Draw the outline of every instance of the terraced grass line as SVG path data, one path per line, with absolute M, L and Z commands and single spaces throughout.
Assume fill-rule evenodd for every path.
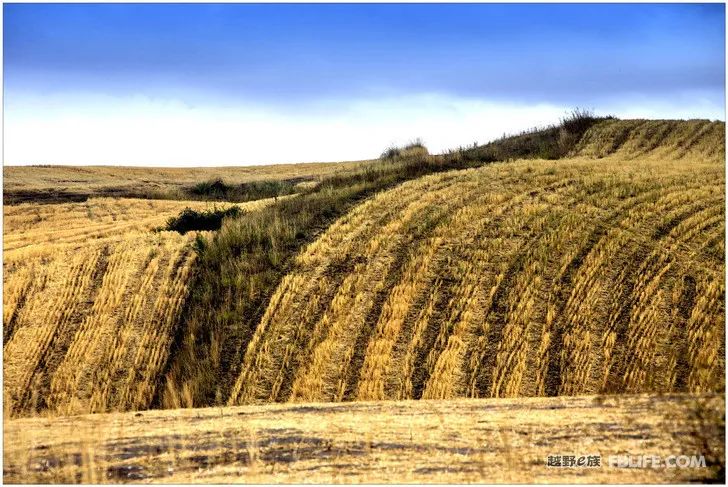
M 454 266 L 461 271 L 475 257 L 466 251 L 472 246 L 472 239 L 485 238 L 482 234 L 483 218 L 498 215 L 506 208 L 521 200 L 516 196 L 506 198 L 487 194 L 472 196 L 466 205 L 460 205 L 446 224 L 438 227 L 431 238 L 439 243 L 428 281 L 437 291 L 430 297 L 425 296 L 431 289 L 423 285 L 419 292 L 426 294 L 417 298 L 415 302 L 427 303 L 424 312 L 419 314 L 416 307 L 405 321 L 415 323 L 410 334 L 403 334 L 395 353 L 405 368 L 404 375 L 392 370 L 391 390 L 398 391 L 399 398 L 406 389 L 408 398 L 422 397 L 435 365 L 439 360 L 439 355 L 432 352 L 438 336 L 442 334 L 441 341 L 446 336 L 435 327 L 441 320 L 437 311 L 445 309 L 448 302 L 452 302 L 457 285 L 463 279 L 473 277 L 477 272 L 472 268 L 455 276 L 450 271 L 451 262 L 461 263 Z M 460 297 L 459 302 L 465 305 L 465 309 L 460 313 L 451 314 L 450 321 L 467 330 L 473 318 L 469 303 L 482 298 L 475 295 L 477 285 Z M 437 393 L 452 397 L 448 387 L 464 387 L 448 379 L 438 379 Z M 458 357 L 463 353 L 458 345 L 462 342 L 449 340 L 440 343 L 447 348 L 449 356 Z M 451 374 L 452 370 L 443 365 L 458 363 L 457 359 L 445 361 L 439 369 L 438 377 Z M 467 236 L 462 242 L 452 242 L 453 235 Z M 466 318 L 464 323 L 460 318 Z
M 38 387 L 36 383 L 42 375 L 58 331 L 68 332 L 66 325 L 80 303 L 78 297 L 86 293 L 89 287 L 99 254 L 95 252 L 88 256 L 77 256 L 71 260 L 70 265 L 58 263 L 48 269 L 49 276 L 60 284 L 57 293 L 50 296 L 50 301 L 37 294 L 28 305 L 28 322 L 21 325 L 11 341 L 4 347 L 4 391 L 6 399 L 7 410 L 12 413 L 17 413 L 30 408 L 34 409 L 40 405 L 42 399 L 38 397 Z M 64 280 L 67 272 L 73 279 Z M 61 339 L 66 338 L 60 334 Z
M 183 236 L 175 232 L 152 232 L 155 228 L 187 206 L 202 210 L 212 205 L 206 202 L 150 201 L 130 199 L 93 198 L 81 203 L 45 204 L 29 203 L 4 207 L 5 222 L 4 283 L 8 291 L 3 298 L 5 308 L 4 353 L 5 391 L 10 399 L 6 412 L 16 415 L 40 413 L 68 413 L 149 408 L 151 393 L 127 393 L 128 389 L 155 388 L 159 378 L 158 361 L 166 361 L 173 329 L 165 320 L 179 315 L 179 307 L 186 297 L 194 254 L 191 247 L 195 234 Z M 253 212 L 273 201 L 259 201 L 240 205 L 243 210 Z M 173 289 L 178 293 L 159 302 L 158 297 Z M 157 329 L 154 335 L 146 334 L 145 329 Z M 173 274 L 164 274 L 169 263 Z M 74 268 L 72 262 L 83 262 Z
M 452 157 L 416 156 L 384 161 L 364 167 L 358 172 L 327 178 L 310 191 L 261 211 L 253 218 L 243 217 L 223 227 L 206 248 L 201 258 L 195 288 L 174 342 L 174 359 L 166 369 L 166 385 L 161 388 L 156 401 L 158 405 L 176 403 L 175 391 L 188 391 L 192 402 L 185 405 L 214 404 L 238 393 L 237 383 L 241 373 L 248 373 L 249 368 L 243 368 L 244 356 L 240 351 L 247 350 L 254 337 L 255 331 L 278 285 L 292 266 L 295 255 L 320 232 L 355 205 L 379 191 L 425 174 L 472 166 L 473 163 Z M 277 388 L 288 382 L 277 374 L 267 380 Z M 219 363 L 214 359 L 210 351 L 219 349 Z M 274 370 L 283 370 L 278 363 Z
M 23 267 L 9 283 L 4 287 L 3 296 L 3 343 L 8 343 L 11 339 L 16 327 L 20 310 L 24 308 L 25 302 L 28 296 L 32 295 L 32 291 L 37 281 L 36 276 L 37 272 L 31 264 Z
M 629 365 L 626 372 L 627 390 L 649 390 L 654 388 L 654 384 L 645 384 L 646 380 L 654 374 L 648 374 L 654 362 L 657 349 L 654 342 L 659 324 L 664 323 L 659 310 L 665 306 L 663 293 L 657 291 L 660 281 L 666 277 L 674 263 L 671 257 L 673 247 L 690 240 L 697 234 L 701 233 L 713 223 L 704 217 L 714 210 L 710 209 L 696 212 L 690 217 L 684 220 L 671 231 L 669 235 L 672 240 L 666 249 L 658 249 L 658 255 L 650 255 L 651 266 L 639 272 L 643 286 L 638 286 L 635 290 L 637 297 L 633 302 L 629 325 L 630 335 L 627 340 L 628 344 L 633 344 L 626 361 Z M 693 229 L 689 229 L 691 225 L 696 225 Z M 724 216 L 719 216 L 722 222 Z
M 449 227 L 453 223 L 448 220 L 448 214 L 456 211 L 464 206 L 472 193 L 476 190 L 475 185 L 463 187 L 461 194 L 446 198 L 441 194 L 436 195 L 436 207 L 416 218 L 416 226 L 405 235 L 410 241 L 406 248 L 396 252 L 395 263 L 368 314 L 367 321 L 360 332 L 353 350 L 353 361 L 349 366 L 350 376 L 347 381 L 348 386 L 344 397 L 361 397 L 361 392 L 368 390 L 384 391 L 384 386 L 380 381 L 388 374 L 382 368 L 388 369 L 389 358 L 393 342 L 386 344 L 383 353 L 376 353 L 376 348 L 369 348 L 374 345 L 373 336 L 376 329 L 381 329 L 379 323 L 390 330 L 384 333 L 390 335 L 399 335 L 397 325 L 390 327 L 397 314 L 402 318 L 409 310 L 410 292 L 417 292 L 417 283 L 403 286 L 394 286 L 404 280 L 416 281 L 415 273 L 419 274 L 426 270 L 435 249 L 429 250 L 429 244 L 434 243 L 436 248 L 439 239 L 436 235 L 434 242 L 429 236 Z M 378 377 L 374 384 L 367 386 L 365 376 L 368 371 Z M 416 255 L 424 258 L 413 262 Z M 365 359 L 369 360 L 369 369 L 366 368 Z M 423 242 L 423 247 L 418 247 L 417 242 Z M 355 391 L 358 387 L 360 393 L 355 396 Z M 393 311 L 387 318 L 388 309 Z
M 393 281 L 389 283 L 390 291 L 386 301 L 373 308 L 382 310 L 376 325 L 371 328 L 371 336 L 366 341 L 367 333 L 361 333 L 354 349 L 362 351 L 360 377 L 358 382 L 356 398 L 360 400 L 381 400 L 386 398 L 385 389 L 386 379 L 396 359 L 393 350 L 404 327 L 406 316 L 411 312 L 413 300 L 424 284 L 423 278 L 429 273 L 433 258 L 441 242 L 438 237 L 422 240 L 420 245 L 414 248 L 403 267 L 401 282 L 397 283 Z M 390 279 L 395 277 L 390 273 Z
M 541 334 L 530 326 L 530 322 L 541 320 L 535 317 L 541 307 L 546 315 L 546 306 L 535 306 L 534 297 L 541 296 L 542 292 L 532 291 L 533 286 L 539 287 L 546 269 L 540 267 L 543 261 L 558 254 L 555 249 L 545 250 L 540 245 L 560 245 L 564 240 L 553 238 L 569 228 L 568 210 L 577 200 L 573 179 L 560 181 L 546 187 L 542 193 L 531 192 L 534 202 L 530 204 L 532 220 L 526 221 L 524 231 L 512 231 L 518 235 L 523 235 L 522 244 L 512 255 L 509 265 L 500 272 L 489 294 L 486 315 L 490 317 L 481 321 L 485 324 L 472 341 L 469 362 L 470 373 L 469 384 L 470 394 L 476 397 L 485 396 L 513 395 L 520 393 L 520 374 L 527 373 L 525 367 L 526 355 L 535 355 L 527 352 L 528 346 L 524 339 L 529 333 L 529 329 L 541 339 Z M 515 359 L 518 373 L 511 373 L 511 367 L 504 364 Z M 539 201 L 553 201 L 555 197 L 560 205 L 548 204 L 544 206 Z M 587 228 L 590 224 L 585 213 L 580 218 Z M 509 345 L 504 344 L 503 339 L 510 340 Z M 514 349 L 520 350 L 516 355 Z
M 371 325 L 367 326 L 365 322 L 359 323 L 347 323 L 352 318 L 364 319 L 370 311 L 378 310 L 375 306 L 377 294 L 386 293 L 387 276 L 401 266 L 404 257 L 402 253 L 410 244 L 420 231 L 427 231 L 432 225 L 424 222 L 434 221 L 435 216 L 424 212 L 432 203 L 440 200 L 435 190 L 414 201 L 404 213 L 401 219 L 394 219 L 380 230 L 381 240 L 375 237 L 363 251 L 367 263 L 352 273 L 351 293 L 342 293 L 335 307 L 331 309 L 329 334 L 313 351 L 310 371 L 296 379 L 302 382 L 297 386 L 294 382 L 293 397 L 298 400 L 296 388 L 300 389 L 300 399 L 305 401 L 316 400 L 329 395 L 318 396 L 315 387 L 306 381 L 317 381 L 324 377 L 320 367 L 341 362 L 326 355 L 332 347 L 338 348 L 343 345 L 349 349 L 344 352 L 348 356 L 354 352 L 355 343 L 348 342 L 357 336 L 356 330 L 364 328 L 371 330 Z M 337 333 L 337 324 L 352 330 L 341 334 Z M 438 204 L 438 211 L 442 211 L 443 202 Z M 340 377 L 339 373 L 334 372 L 334 377 Z M 382 260 L 370 257 L 372 254 Z M 345 283 L 341 290 L 347 289 Z M 319 359 L 319 352 L 324 358 Z M 337 392 L 333 397 L 339 397 Z M 340 390 L 338 385 L 336 391 Z
M 120 375 L 129 374 L 128 367 L 131 351 L 141 346 L 139 338 L 141 334 L 138 325 L 143 309 L 148 306 L 147 300 L 153 295 L 153 289 L 158 289 L 163 283 L 162 277 L 158 271 L 160 267 L 164 267 L 169 258 L 166 254 L 161 254 L 154 252 L 148 252 L 145 258 L 146 263 L 139 266 L 136 277 L 131 281 L 139 284 L 127 290 L 132 294 L 128 297 L 129 302 L 125 308 L 124 317 L 108 351 L 102 359 L 102 364 L 98 367 L 102 375 L 99 386 L 92 393 L 92 409 L 98 411 L 104 411 L 114 404 L 118 404 L 119 398 L 125 394 L 116 380 Z M 137 374 L 130 374 L 133 378 Z
M 387 299 L 402 273 L 402 268 L 409 257 L 404 249 L 395 254 L 393 264 L 383 283 L 372 301 L 372 305 L 367 314 L 363 325 L 359 329 L 356 340 L 349 354 L 349 359 L 346 365 L 344 378 L 340 380 L 340 388 L 337 397 L 341 399 L 347 398 L 352 399 L 358 397 L 357 389 L 361 390 L 361 383 L 365 359 L 369 359 L 372 365 L 379 361 L 374 349 L 370 349 L 369 345 L 377 328 L 378 319 Z M 425 226 L 431 226 L 436 223 L 432 220 L 428 220 Z M 376 390 L 381 388 L 376 384 Z M 381 389 L 382 393 L 384 389 L 382 385 Z
M 358 265 L 365 263 L 364 256 L 352 259 L 353 249 L 362 241 L 367 241 L 381 226 L 389 213 L 417 200 L 420 195 L 411 194 L 397 200 L 396 206 L 381 206 L 378 199 L 374 198 L 362 204 L 361 211 L 350 213 L 332 225 L 336 232 L 328 232 L 315 242 L 309 245 L 296 259 L 298 265 L 310 270 L 315 274 L 303 276 L 294 272 L 287 275 L 271 301 L 273 305 L 269 307 L 248 346 L 243 363 L 243 370 L 231 394 L 231 401 L 239 400 L 247 402 L 257 398 L 268 399 L 276 383 L 274 398 L 281 394 L 288 396 L 293 377 L 302 357 L 310 357 L 314 348 L 322 339 L 321 328 L 328 319 L 323 315 L 330 307 L 317 306 L 318 302 L 333 303 L 334 292 L 341 286 L 344 278 Z M 266 383 L 264 370 L 270 357 L 284 355 L 285 359 L 272 375 L 269 371 L 268 376 L 279 377 L 272 382 Z M 257 348 L 261 338 L 267 334 L 278 334 L 284 336 L 292 331 L 296 334 L 288 341 L 277 340 L 265 349 Z M 280 302 L 278 297 L 284 293 L 288 295 L 297 294 L 308 297 L 302 300 Z M 256 393 L 246 387 L 256 383 L 268 384 Z M 309 328 L 295 325 L 301 321 L 317 324 Z M 285 345 L 285 351 L 275 350 L 277 345 Z M 342 237 L 329 241 L 328 234 Z M 283 321 L 277 319 L 281 316 L 290 317 Z
M 404 261 L 404 252 L 412 243 L 405 243 L 418 239 L 420 235 L 437 222 L 438 215 L 443 213 L 442 207 L 448 207 L 456 201 L 442 201 L 432 213 L 419 211 L 430 206 L 428 202 L 419 198 L 409 200 L 409 207 L 404 207 L 402 219 L 391 221 L 391 228 L 408 229 L 401 232 L 403 240 L 399 242 L 384 242 L 384 246 L 394 244 L 398 251 L 392 258 L 390 254 L 390 265 L 388 271 L 375 279 L 359 273 L 355 267 L 349 275 L 357 275 L 366 288 L 368 283 L 379 283 L 368 304 L 369 308 L 365 324 L 359 327 L 360 332 L 355 332 L 356 340 L 352 348 L 347 352 L 350 362 L 354 355 L 366 350 L 368 339 L 375 326 L 373 320 L 377 316 L 385 295 L 394 283 L 393 276 L 397 275 Z M 364 264 L 368 261 L 371 250 L 365 250 L 361 265 L 361 273 L 365 272 Z M 347 369 L 358 375 L 360 371 L 359 367 L 346 365 Z M 346 385 L 342 384 L 337 388 L 338 394 L 346 394 Z M 313 329 L 319 331 L 326 328 L 321 325 L 327 321 L 321 320 Z M 359 284 L 352 288 L 352 293 L 359 295 L 362 286 Z M 318 340 L 314 338 L 311 343 L 319 347 L 324 338 Z M 385 214 L 391 213 L 391 207 L 383 207 L 381 211 Z M 437 193 L 433 187 L 433 191 L 429 196 L 437 200 Z M 353 388 L 354 377 L 350 377 L 350 393 Z M 381 247 L 377 244 L 376 251 L 381 254 Z M 353 252 L 362 252 L 359 248 Z M 341 308 L 346 311 L 346 304 Z M 334 311 L 330 307 L 327 312 Z M 381 234 L 386 235 L 388 231 Z
M 558 364 L 571 364 L 566 358 L 560 355 L 564 350 L 563 336 L 574 327 L 569 317 L 579 315 L 578 307 L 584 307 L 584 313 L 589 313 L 594 304 L 593 299 L 599 294 L 594 294 L 589 299 L 576 292 L 594 292 L 593 284 L 588 281 L 598 278 L 600 273 L 609 271 L 602 268 L 615 260 L 617 252 L 624 252 L 625 246 L 631 245 L 630 237 L 625 235 L 623 239 L 619 233 L 621 228 L 638 223 L 630 221 L 630 217 L 650 205 L 661 190 L 649 190 L 637 197 L 630 196 L 608 214 L 591 233 L 582 246 L 570 258 L 569 264 L 562 267 L 553 295 L 549 300 L 557 304 L 550 310 L 551 321 L 547 315 L 547 325 L 549 329 L 549 344 L 542 363 L 548 363 L 548 370 L 541 373 L 538 388 L 548 395 L 556 395 L 562 386 L 563 371 Z M 617 285 L 612 285 L 609 293 L 618 297 L 621 287 L 617 279 Z M 609 354 L 614 344 L 605 338 L 604 350 Z M 623 265 L 629 266 L 630 259 L 625 259 Z M 640 213 L 646 217 L 652 213 L 648 211 Z M 622 299 L 616 299 L 615 303 L 623 303 Z M 577 306 L 570 310 L 567 306 Z M 585 261 L 589 266 L 583 268 Z M 564 293 L 570 291 L 570 296 Z M 620 240 L 613 241 L 614 237 Z
M 480 363 L 470 364 L 466 356 L 474 332 L 472 328 L 476 322 L 484 322 L 482 302 L 487 299 L 492 302 L 494 295 L 492 290 L 490 298 L 485 298 L 480 291 L 488 276 L 498 276 L 502 283 L 503 272 L 470 266 L 470 262 L 480 263 L 488 260 L 488 256 L 495 248 L 505 246 L 502 235 L 489 235 L 483 232 L 489 228 L 510 228 L 506 220 L 502 220 L 502 215 L 515 206 L 525 204 L 528 198 L 533 198 L 537 192 L 529 190 L 508 199 L 486 195 L 474 199 L 465 207 L 458 211 L 440 237 L 467 236 L 467 238 L 447 246 L 447 261 L 456 262 L 454 275 L 448 267 L 441 267 L 437 270 L 445 286 L 445 296 L 451 296 L 447 302 L 442 301 L 441 309 L 451 307 L 447 319 L 434 318 L 433 324 L 442 323 L 438 328 L 430 328 L 428 345 L 423 349 L 427 352 L 420 355 L 421 359 L 412 366 L 418 371 L 416 380 L 415 397 L 457 397 L 466 390 L 465 380 L 461 372 L 467 373 L 468 364 L 472 369 Z M 483 249 L 473 244 L 481 240 L 495 243 L 493 249 Z M 559 183 L 545 185 L 546 189 Z

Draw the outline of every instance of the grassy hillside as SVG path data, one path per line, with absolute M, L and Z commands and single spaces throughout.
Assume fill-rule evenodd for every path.
M 242 351 L 246 349 L 262 319 L 273 293 L 288 272 L 295 267 L 294 257 L 326 228 L 360 202 L 379 192 L 424 175 L 481 166 L 493 162 L 493 157 L 481 158 L 470 154 L 470 150 L 459 150 L 443 155 L 430 155 L 420 143 L 416 142 L 406 147 L 387 149 L 380 159 L 321 179 L 317 184 L 295 197 L 256 214 L 254 218 L 243 218 L 229 223 L 203 248 L 197 277 L 188 303 L 189 313 L 184 313 L 174 344 L 171 361 L 155 403 L 163 407 L 198 406 L 225 403 L 243 367 Z M 585 130 L 600 120 L 584 113 L 576 112 L 543 135 L 547 140 L 553 138 L 552 129 L 570 141 L 567 145 L 573 147 Z M 498 146 L 511 143 L 509 138 L 494 142 Z M 533 157 L 532 147 L 528 147 L 522 152 Z
M 187 206 L 203 211 L 211 205 L 203 202 L 92 198 L 80 203 L 5 206 L 5 410 L 10 413 L 99 411 L 283 401 L 475 397 L 661 391 L 723 391 L 724 124 L 701 121 L 624 121 L 591 119 L 571 130 L 568 124 L 497 141 L 484 147 L 433 156 L 420 149 L 389 152 L 380 160 L 348 165 L 296 188 L 297 195 L 241 205 L 251 211 L 225 220 L 220 231 L 202 237 L 150 231 Z M 239 186 L 188 180 L 185 188 L 199 188 L 200 198 L 252 191 L 259 196 L 277 185 Z M 560 160 L 539 160 L 543 147 L 559 148 Z M 528 159 L 503 163 L 514 155 Z
M 338 404 L 274 405 L 91 415 L 56 418 L 15 419 L 4 422 L 4 481 L 8 483 L 260 483 L 490 483 L 664 483 L 711 482 L 723 480 L 724 439 L 721 418 L 726 403 L 721 396 L 638 396 L 477 400 L 372 402 Z M 706 457 L 704 468 L 616 468 L 608 460 L 613 455 L 694 455 L 698 452 Z M 601 467 L 556 468 L 545 465 L 548 455 L 600 455 Z
M 418 155 L 388 158 L 364 166 L 358 171 L 323 178 L 318 185 L 296 196 L 248 216 L 227 222 L 202 248 L 196 279 L 173 344 L 172 358 L 154 404 L 166 407 L 199 406 L 225 403 L 241 369 L 242 354 L 253 335 L 275 289 L 294 264 L 294 258 L 303 246 L 312 241 L 337 218 L 343 215 L 357 204 L 378 192 L 423 175 L 468 167 L 473 163 L 461 159 Z
M 318 401 L 564 395 L 631 392 L 724 391 L 724 162 L 721 150 L 724 124 L 700 122 L 608 122 L 588 131 L 576 158 L 558 161 L 528 160 L 424 177 L 379 194 L 356 207 L 301 252 L 273 296 L 244 353 L 241 372 L 229 398 L 230 405 L 272 401 Z M 613 135 L 627 132 L 625 141 L 615 141 Z M 597 160 L 585 156 L 594 153 L 610 156 Z

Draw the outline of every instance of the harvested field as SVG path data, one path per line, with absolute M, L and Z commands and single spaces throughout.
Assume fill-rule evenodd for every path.
M 157 378 L 166 362 L 175 324 L 187 294 L 196 255 L 192 248 L 195 232 L 183 236 L 173 232 L 151 232 L 185 207 L 204 209 L 212 205 L 203 202 L 161 201 L 99 198 L 80 203 L 53 205 L 26 204 L 4 207 L 4 362 L 4 409 L 7 414 L 24 414 L 38 410 L 68 413 L 147 408 L 152 400 Z M 251 212 L 270 202 L 263 201 L 240 205 Z
M 595 121 L 565 158 L 508 160 L 508 153 L 520 153 L 517 141 L 505 139 L 487 150 L 501 161 L 479 160 L 478 149 L 391 159 L 323 179 L 299 194 L 240 204 L 242 215 L 228 217 L 216 233 L 151 231 L 185 208 L 210 210 L 213 203 L 92 197 L 76 203 L 27 203 L 4 207 L 4 481 L 9 482 L 547 482 L 683 482 L 724 480 L 725 302 L 725 124 L 705 121 Z M 610 455 L 704 455 L 707 465 L 694 468 L 620 468 L 608 465 Z M 547 468 L 548 455 L 600 455 L 599 468 Z M 559 126 L 523 135 L 537 150 L 543 138 L 560 154 Z

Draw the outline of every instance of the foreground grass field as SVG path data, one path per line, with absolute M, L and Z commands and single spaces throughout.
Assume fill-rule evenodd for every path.
M 4 482 L 67 482 L 260 483 L 386 483 L 391 482 L 414 483 L 675 483 L 712 481 L 721 476 L 718 460 L 725 457 L 722 430 L 716 427 L 726 403 L 719 396 L 584 396 L 580 397 L 438 401 L 361 402 L 344 404 L 277 405 L 159 411 L 52 418 L 19 419 L 4 422 Z M 620 468 L 609 465 L 609 455 L 705 455 L 705 468 Z M 548 455 L 600 455 L 602 466 L 591 468 L 546 467 Z
M 85 202 L 52 205 L 26 204 L 4 207 L 3 317 L 4 359 L 4 409 L 7 415 L 48 409 L 57 413 L 88 412 L 145 408 L 150 404 L 158 376 L 168 354 L 175 324 L 189 287 L 191 270 L 196 256 L 192 248 L 194 233 L 151 232 L 186 206 L 202 210 L 212 205 L 201 202 L 95 198 Z M 254 211 L 273 201 L 263 201 L 240 204 L 244 210 Z

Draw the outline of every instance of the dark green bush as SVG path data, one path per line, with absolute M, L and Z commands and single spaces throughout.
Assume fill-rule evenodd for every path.
M 560 120 L 560 128 L 566 131 L 566 132 L 580 136 L 584 134 L 593 124 L 602 119 L 595 116 L 593 112 L 587 109 L 575 108 Z
M 198 183 L 191 188 L 190 192 L 195 195 L 209 197 L 213 199 L 223 199 L 232 190 L 232 186 L 225 184 L 222 179 L 218 178 L 209 181 Z
M 233 206 L 226 209 L 214 209 L 199 212 L 189 208 L 185 208 L 178 216 L 169 218 L 164 229 L 170 231 L 176 231 L 182 234 L 192 231 L 210 231 L 220 229 L 223 219 L 227 217 L 237 217 L 242 214 L 242 210 L 237 206 Z M 196 243 L 200 246 L 200 242 Z

